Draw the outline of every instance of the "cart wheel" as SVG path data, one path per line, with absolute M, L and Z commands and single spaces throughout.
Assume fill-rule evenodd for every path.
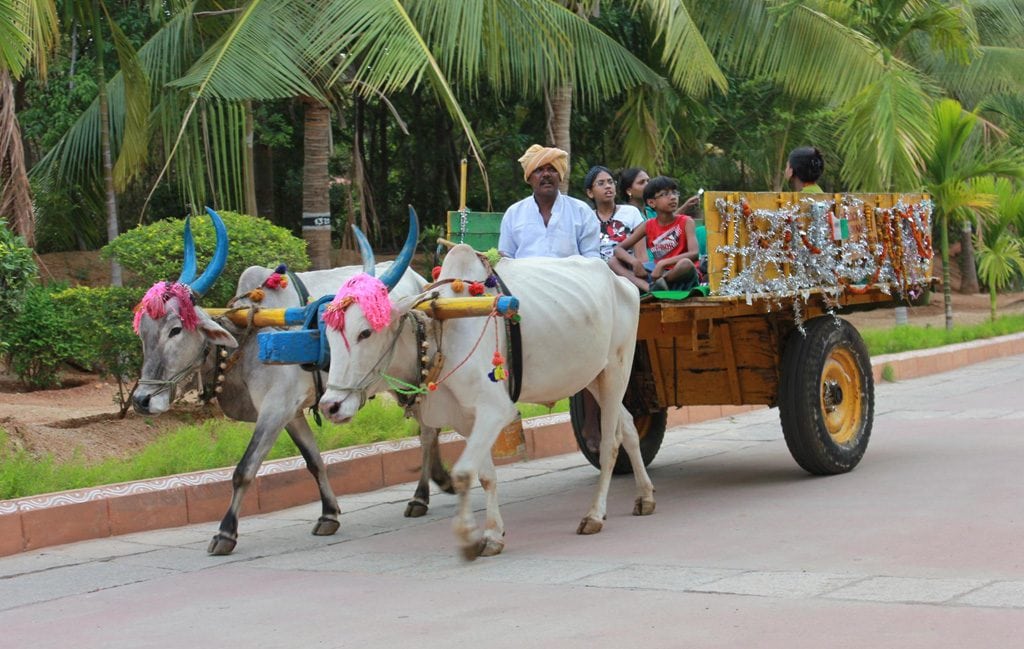
M 573 430 L 578 445 L 585 458 L 595 467 L 600 469 L 600 455 L 599 451 L 600 433 L 600 410 L 593 396 L 586 389 L 570 397 L 570 412 Z M 648 466 L 660 449 L 663 440 L 667 422 L 667 411 L 664 409 L 638 416 L 634 415 L 633 420 L 640 439 L 640 449 L 644 464 Z M 628 456 L 620 446 L 613 472 L 615 474 L 632 474 L 632 468 Z
M 803 469 L 815 475 L 833 475 L 850 471 L 859 463 L 867 447 L 873 420 L 873 378 L 867 349 L 857 330 L 845 320 L 829 317 L 818 317 L 805 324 L 806 336 L 795 330 L 787 340 L 783 354 L 779 392 L 780 419 L 787 444 L 792 456 Z

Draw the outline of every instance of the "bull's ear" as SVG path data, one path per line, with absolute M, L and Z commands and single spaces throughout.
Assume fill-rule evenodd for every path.
M 201 309 L 196 309 L 199 320 L 198 327 L 210 342 L 216 345 L 228 348 L 236 348 L 238 343 L 231 333 L 223 328 Z
M 392 297 L 393 311 L 393 315 L 396 317 L 404 316 L 416 303 L 422 296 L 418 295 L 406 296 L 398 298 Z

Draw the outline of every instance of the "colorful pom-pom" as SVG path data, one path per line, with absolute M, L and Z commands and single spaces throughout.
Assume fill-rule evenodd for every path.
M 441 267 L 439 266 L 434 266 L 431 272 L 432 278 L 435 282 L 439 276 L 441 271 Z
M 486 287 L 491 288 L 495 288 L 498 283 L 497 276 L 492 274 L 486 278 L 484 283 Z
M 278 274 L 282 274 L 282 275 L 287 273 L 287 268 L 286 264 L 282 263 L 275 268 L 274 273 Z
M 276 272 L 272 274 L 264 281 L 263 286 L 275 290 L 286 288 L 288 284 L 288 280 L 287 276 Z
M 521 320 L 521 316 L 517 313 L 511 317 L 512 322 L 515 323 L 519 323 Z
M 436 382 L 429 382 L 427 385 L 427 389 L 432 392 L 437 390 L 438 386 L 437 386 Z
M 496 248 L 492 248 L 484 253 L 490 265 L 493 266 L 497 265 L 501 259 L 501 256 L 499 252 Z
M 472 296 L 479 296 L 483 294 L 485 289 L 484 283 L 475 281 L 470 283 L 469 290 L 469 294 Z
M 254 302 L 262 302 L 265 296 L 265 292 L 260 288 L 252 289 L 248 294 L 249 299 Z
M 504 361 L 502 355 L 499 351 L 495 351 L 492 358 L 492 365 L 497 366 L 501 365 Z
M 459 279 L 452 280 L 451 287 L 454 293 L 461 293 L 465 287 L 463 280 Z
M 497 366 L 487 375 L 489 379 L 493 382 L 497 382 L 505 380 L 507 377 L 507 373 L 503 367 Z

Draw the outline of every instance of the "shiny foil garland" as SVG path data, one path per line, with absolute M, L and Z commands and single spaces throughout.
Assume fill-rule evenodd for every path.
M 725 264 L 716 294 L 727 296 L 745 296 L 748 305 L 755 295 L 781 305 L 781 298 L 795 296 L 810 299 L 810 289 L 821 289 L 827 307 L 834 307 L 844 291 L 864 293 L 874 287 L 889 295 L 894 290 L 906 298 L 914 299 L 929 280 L 932 254 L 930 219 L 933 205 L 927 200 L 911 203 L 899 200 L 893 208 L 866 208 L 862 199 L 845 194 L 840 202 L 803 199 L 797 204 L 788 203 L 777 209 L 753 209 L 742 196 L 737 202 L 718 199 L 715 204 L 721 218 L 721 228 L 727 242 L 716 250 L 725 255 Z M 798 324 L 802 322 L 800 306 L 794 303 Z

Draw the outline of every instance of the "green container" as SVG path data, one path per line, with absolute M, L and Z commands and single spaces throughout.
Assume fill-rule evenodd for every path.
M 503 213 L 497 212 L 480 212 L 466 211 L 465 227 L 463 227 L 462 214 L 458 211 L 448 211 L 447 216 L 447 239 L 455 243 L 464 243 L 472 246 L 475 250 L 483 252 L 497 247 L 499 238 L 501 220 Z

